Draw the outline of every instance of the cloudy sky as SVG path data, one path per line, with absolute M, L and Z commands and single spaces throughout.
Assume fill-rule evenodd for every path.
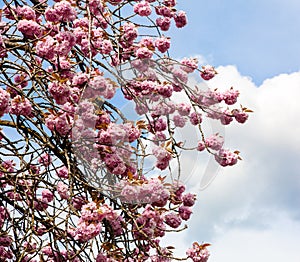
M 218 68 L 219 75 L 208 84 L 221 89 L 233 86 L 241 91 L 240 102 L 255 111 L 245 125 L 232 125 L 226 128 L 225 136 L 228 147 L 240 150 L 243 160 L 235 167 L 219 169 L 215 179 L 205 190 L 199 191 L 199 182 L 203 174 L 203 167 L 195 168 L 189 182 L 198 194 L 198 203 L 194 210 L 194 215 L 189 225 L 190 229 L 182 234 L 182 240 L 178 241 L 178 237 L 170 237 L 168 241 L 177 245 L 182 253 L 195 240 L 212 243 L 210 262 L 262 262 L 266 261 L 279 262 L 285 261 L 300 262 L 298 247 L 300 240 L 300 125 L 299 117 L 300 109 L 300 44 L 300 2 L 292 0 L 281 1 L 277 0 L 247 0 L 216 0 L 212 1 L 189 0 L 179 1 L 189 16 L 189 26 L 173 34 L 173 56 L 200 56 Z

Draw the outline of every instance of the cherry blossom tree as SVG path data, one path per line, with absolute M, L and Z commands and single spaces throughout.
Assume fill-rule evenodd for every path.
M 188 150 L 197 154 L 203 151 L 215 158 L 216 162 L 222 166 L 233 166 L 239 159 L 238 152 L 223 148 L 224 140 L 219 134 L 204 134 L 202 126 L 209 118 L 228 126 L 233 120 L 243 124 L 251 111 L 243 107 L 232 108 L 237 101 L 239 94 L 233 87 L 224 92 L 205 88 L 189 81 L 194 74 L 200 76 L 203 82 L 208 81 L 217 73 L 211 65 L 199 65 L 196 58 L 185 58 L 178 61 L 168 55 L 172 40 L 166 35 L 170 28 L 183 28 L 187 23 L 186 12 L 177 9 L 176 0 L 65 0 L 59 1 L 29 0 L 3 0 L 0 12 L 0 123 L 1 129 L 0 144 L 0 261 L 161 261 L 188 260 L 204 262 L 209 258 L 208 244 L 193 243 L 184 257 L 174 257 L 172 246 L 163 246 L 162 241 L 166 234 L 175 234 L 187 228 L 186 222 L 190 219 L 196 195 L 186 191 L 186 186 L 179 178 L 184 171 L 181 167 L 181 153 Z M 199 135 L 199 141 L 191 148 L 178 139 L 177 133 L 185 126 L 191 126 Z M 133 112 L 128 112 L 121 107 L 126 101 L 134 107 Z

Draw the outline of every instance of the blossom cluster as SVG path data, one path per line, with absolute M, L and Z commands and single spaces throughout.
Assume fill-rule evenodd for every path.
M 201 88 L 190 84 L 190 76 L 197 73 L 203 81 L 208 81 L 218 74 L 212 65 L 201 66 L 196 58 L 184 58 L 180 61 L 173 60 L 169 55 L 172 39 L 159 31 L 166 33 L 174 22 L 176 28 L 182 28 L 188 24 L 186 13 L 177 9 L 177 0 L 143 0 L 139 1 L 119 0 L 91 0 L 87 1 L 57 0 L 51 3 L 32 1 L 27 3 L 16 0 L 3 8 L 0 13 L 0 57 L 1 61 L 0 94 L 0 140 L 1 144 L 0 163 L 0 261 L 13 261 L 16 255 L 22 257 L 22 261 L 36 261 L 38 256 L 44 261 L 155 261 L 166 262 L 173 261 L 172 247 L 163 247 L 161 239 L 170 231 L 179 232 L 191 217 L 196 195 L 186 192 L 186 187 L 174 178 L 172 162 L 175 158 L 179 162 L 182 150 L 208 151 L 222 167 L 236 164 L 239 159 L 238 151 L 225 150 L 223 138 L 217 134 L 207 136 L 202 131 L 202 123 L 208 118 L 217 120 L 225 126 L 234 120 L 239 123 L 246 123 L 250 110 L 244 107 L 231 109 L 237 102 L 240 93 L 233 87 L 224 92 Z M 191 127 L 201 135 L 201 141 L 192 148 L 185 148 L 185 143 L 177 140 L 177 131 L 185 127 Z M 187 252 L 187 256 L 194 261 L 206 262 L 209 256 L 206 246 L 195 243 Z M 136 112 L 127 114 L 126 109 L 120 107 L 120 101 L 129 100 Z M 169 169 L 172 182 L 168 183 L 163 176 Z M 132 114 L 138 114 L 139 120 L 134 120 Z

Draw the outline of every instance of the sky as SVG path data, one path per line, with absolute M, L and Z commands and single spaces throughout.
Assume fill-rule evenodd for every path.
M 221 0 L 207 1 L 191 0 L 179 1 L 179 6 L 187 12 L 189 25 L 178 32 L 172 31 L 172 48 L 171 55 L 179 57 L 199 56 L 206 63 L 213 64 L 219 73 L 208 85 L 221 90 L 233 86 L 241 92 L 239 102 L 254 111 L 245 125 L 235 124 L 225 128 L 226 146 L 241 151 L 242 160 L 236 166 L 218 169 L 215 179 L 205 190 L 199 190 L 199 184 L 207 164 L 198 157 L 197 161 L 190 158 L 185 159 L 187 166 L 194 163 L 188 182 L 191 190 L 198 194 L 198 200 L 188 230 L 176 237 L 172 236 L 167 239 L 168 244 L 174 244 L 182 255 L 193 241 L 212 243 L 210 262 L 262 262 L 266 261 L 279 262 L 285 261 L 300 262 L 298 247 L 300 240 L 300 123 L 299 119 L 300 105 L 300 42 L 300 2 L 289 0 L 284 1 L 270 0 L 255 1 Z

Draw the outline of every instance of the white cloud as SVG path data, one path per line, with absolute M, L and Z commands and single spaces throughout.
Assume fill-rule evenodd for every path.
M 300 140 L 299 136 L 300 126 L 299 116 L 300 108 L 300 72 L 291 74 L 283 74 L 266 80 L 257 88 L 250 78 L 241 76 L 234 66 L 217 67 L 219 74 L 215 79 L 211 80 L 209 84 L 220 89 L 233 86 L 241 91 L 240 102 L 254 111 L 245 125 L 234 124 L 226 128 L 226 138 L 228 146 L 235 149 L 240 149 L 243 160 L 237 166 L 220 169 L 214 182 L 205 191 L 198 192 L 198 202 L 194 209 L 194 215 L 190 222 L 188 232 L 183 234 L 179 245 L 182 250 L 195 241 L 207 241 L 213 244 L 211 262 L 260 261 L 268 261 L 277 262 L 286 261 L 295 262 L 299 261 L 299 255 L 296 251 L 296 243 L 300 243 L 300 200 L 299 196 L 300 188 Z M 195 191 L 199 191 L 196 184 L 200 182 L 202 169 L 199 167 L 189 181 Z

